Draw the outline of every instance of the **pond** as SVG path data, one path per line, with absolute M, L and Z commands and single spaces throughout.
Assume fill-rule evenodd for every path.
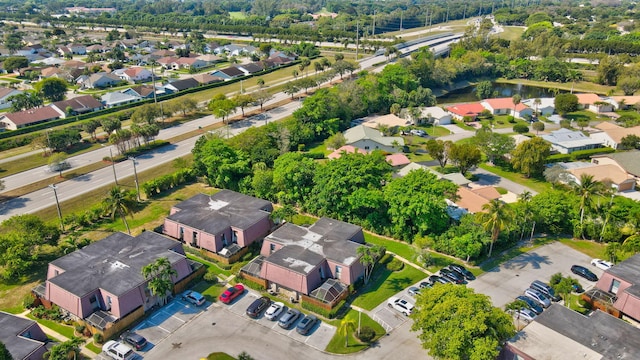
M 556 93 L 552 89 L 520 84 L 493 83 L 494 97 L 511 97 L 516 94 L 518 94 L 524 99 L 533 98 L 554 97 Z M 469 86 L 467 87 L 450 92 L 443 96 L 438 97 L 437 102 L 440 104 L 451 103 L 474 102 L 479 100 L 475 93 L 476 86 Z M 561 91 L 558 92 L 563 93 L 567 91 Z

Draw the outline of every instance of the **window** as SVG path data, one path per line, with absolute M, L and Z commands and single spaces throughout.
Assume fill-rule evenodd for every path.
M 95 293 L 90 299 L 90 304 L 93 310 L 96 310 L 100 308 L 100 304 L 98 300 L 98 297 Z
M 275 250 L 276 249 L 275 244 L 271 243 L 270 246 L 270 253 L 273 253 Z
M 184 229 L 185 228 L 181 227 L 179 229 L 179 238 L 182 242 L 184 239 Z
M 335 277 L 336 279 L 340 279 L 341 277 L 341 267 L 336 265 L 335 268 Z
M 320 277 L 321 279 L 325 279 L 325 275 L 322 267 L 319 268 Z
M 54 270 L 54 276 L 58 276 L 59 275 L 59 271 L 58 270 Z
M 107 296 L 106 299 L 107 307 L 106 305 L 107 309 L 105 310 L 110 310 L 112 305 L 112 300 L 110 296 Z
M 226 234 L 224 233 L 222 233 L 221 237 L 223 246 L 227 246 L 228 244 L 226 237 Z
M 617 294 L 618 291 L 620 286 L 620 281 L 615 279 L 613 279 L 611 287 L 610 292 L 614 294 Z
M 237 231 L 233 230 L 232 233 L 232 242 L 237 244 L 238 240 L 238 235 Z
M 364 150 L 365 148 L 365 150 L 369 150 L 369 146 L 365 146 Z
M 194 231 L 192 234 L 192 246 L 196 246 L 197 248 L 197 237 L 198 233 Z

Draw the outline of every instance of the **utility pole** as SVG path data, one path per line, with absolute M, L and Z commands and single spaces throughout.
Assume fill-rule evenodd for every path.
M 136 189 L 137 195 L 137 201 L 139 202 L 141 201 L 140 194 L 139 183 L 137 174 L 136 163 L 136 158 L 134 157 L 129 157 L 129 160 L 131 160 L 133 164 L 134 176 Z
M 356 61 L 358 60 L 358 56 L 359 42 L 359 22 L 357 19 L 356 41 L 356 52 L 355 57 L 356 55 Z
M 375 14 L 376 16 L 375 9 L 373 14 L 372 31 L 372 37 L 375 37 Z
M 400 25 L 400 32 L 402 32 L 403 18 L 403 13 L 401 10 Z
M 61 230 L 64 234 L 64 224 L 61 212 L 61 210 L 58 197 L 57 194 L 57 186 L 54 184 L 49 185 L 49 187 L 53 190 L 57 208 L 57 211 L 60 223 Z

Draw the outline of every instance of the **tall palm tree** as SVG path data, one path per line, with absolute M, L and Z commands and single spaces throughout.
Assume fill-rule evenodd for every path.
M 521 204 L 522 204 L 523 212 L 523 219 L 521 232 L 520 241 L 522 241 L 524 234 L 526 223 L 531 212 L 530 206 L 530 202 L 533 197 L 532 193 L 528 191 L 525 191 L 518 195 L 518 199 Z
M 128 233 L 132 234 L 125 216 L 132 213 L 132 208 L 135 203 L 133 195 L 117 186 L 114 186 L 109 192 L 108 197 L 103 200 L 103 203 L 105 210 L 113 220 L 118 215 L 122 218 Z
M 498 199 L 495 199 L 483 206 L 483 210 L 487 211 L 482 217 L 484 230 L 491 232 L 491 242 L 488 256 L 491 257 L 494 244 L 497 240 L 501 232 L 507 225 L 510 214 L 509 209 L 506 204 Z
M 517 94 L 512 97 L 512 101 L 514 105 L 513 116 L 514 120 L 516 116 L 516 111 L 517 105 L 521 103 L 522 97 L 518 94 Z
M 537 117 L 538 113 L 538 108 L 540 104 L 541 106 L 541 100 L 540 98 L 535 98 L 534 100 L 535 110 L 535 114 Z
M 354 331 L 355 327 L 355 320 L 345 317 L 341 322 L 338 331 L 339 334 L 345 336 L 345 347 L 348 347 L 348 343 L 349 331 Z
M 152 294 L 157 297 L 161 306 L 165 304 L 167 296 L 173 289 L 173 277 L 177 275 L 177 271 L 172 267 L 170 262 L 167 257 L 162 257 L 155 260 L 156 261 L 143 267 L 141 271 L 143 276 L 148 282 L 148 287 Z
M 599 181 L 594 180 L 593 175 L 585 174 L 581 174 L 579 183 L 574 183 L 573 186 L 574 192 L 579 196 L 580 200 L 580 224 L 582 227 L 584 219 L 585 209 L 591 207 L 592 203 L 593 196 L 596 196 L 602 193 L 604 189 L 603 184 Z

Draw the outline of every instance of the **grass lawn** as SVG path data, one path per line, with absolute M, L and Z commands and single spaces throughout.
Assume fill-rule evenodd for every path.
M 39 319 L 34 317 L 30 314 L 28 314 L 27 317 L 37 322 L 41 325 L 46 327 L 70 339 L 74 336 L 74 328 L 70 326 L 59 323 L 55 321 L 43 319 Z
M 524 31 L 524 27 L 514 26 L 503 26 L 504 31 L 498 34 L 497 33 L 497 37 L 508 40 L 515 40 L 520 39 L 522 34 Z
M 194 255 L 187 253 L 187 258 L 202 263 L 203 265 L 207 267 L 208 271 L 210 271 L 218 275 L 223 275 L 227 277 L 231 275 L 231 271 L 223 269 L 213 262 L 206 260 Z
M 93 342 L 89 342 L 84 346 L 92 352 L 96 354 L 100 354 L 102 351 L 102 347 L 99 345 L 97 345 Z
M 597 115 L 594 113 L 590 111 L 585 110 L 582 110 L 578 111 L 569 113 L 564 116 L 567 119 L 574 121 L 585 120 L 592 121 L 597 120 Z
M 545 181 L 534 178 L 527 178 L 522 174 L 513 172 L 508 170 L 504 167 L 487 165 L 487 163 L 483 163 L 478 166 L 483 169 L 510 180 L 522 185 L 526 186 L 539 193 L 546 191 L 552 190 L 552 185 Z
M 366 243 L 385 246 L 387 250 L 405 259 L 410 261 L 415 262 L 417 255 L 415 248 L 411 245 L 404 242 L 387 239 L 376 235 L 369 232 L 365 231 L 364 235 Z
M 390 271 L 384 266 L 378 266 L 369 283 L 358 292 L 358 297 L 353 301 L 353 305 L 361 307 L 368 310 L 371 310 L 398 292 L 426 277 L 427 274 L 411 266 L 405 264 L 402 270 L 395 272 Z
M 225 353 L 221 352 L 216 352 L 208 355 L 206 359 L 209 360 L 234 360 L 237 359 Z
M 48 265 L 45 264 L 30 270 L 29 274 L 24 276 L 17 281 L 13 282 L 0 281 L 0 311 L 4 311 L 9 313 L 16 314 L 23 312 L 25 310 L 22 304 L 25 297 L 30 295 L 31 290 L 39 283 L 45 279 Z
M 219 283 L 213 284 L 209 282 L 203 280 L 195 285 L 192 289 L 193 290 L 200 293 L 209 301 L 213 302 L 217 302 L 220 294 L 225 290 L 225 286 Z
M 451 133 L 447 128 L 440 126 L 425 126 L 427 127 L 422 127 L 428 135 L 435 137 L 450 135 Z
M 316 222 L 319 219 L 312 216 L 303 214 L 297 214 L 293 216 L 292 222 L 297 225 L 303 226 L 306 225 L 310 225 Z
M 358 322 L 360 321 L 360 326 L 363 327 L 367 326 L 375 330 L 376 335 L 373 341 L 375 341 L 386 334 L 384 328 L 378 323 L 365 314 L 351 309 L 344 318 L 354 322 L 356 327 L 355 331 L 349 329 L 348 333 L 346 338 L 337 331 L 327 346 L 325 351 L 336 354 L 348 354 L 358 352 L 368 348 L 369 345 L 361 342 L 356 338 Z M 331 323 L 339 328 L 340 326 L 340 320 Z
M 423 150 L 425 152 L 419 151 L 421 152 L 413 152 L 405 154 L 412 162 L 424 162 L 433 160 L 433 158 L 427 153 Z

